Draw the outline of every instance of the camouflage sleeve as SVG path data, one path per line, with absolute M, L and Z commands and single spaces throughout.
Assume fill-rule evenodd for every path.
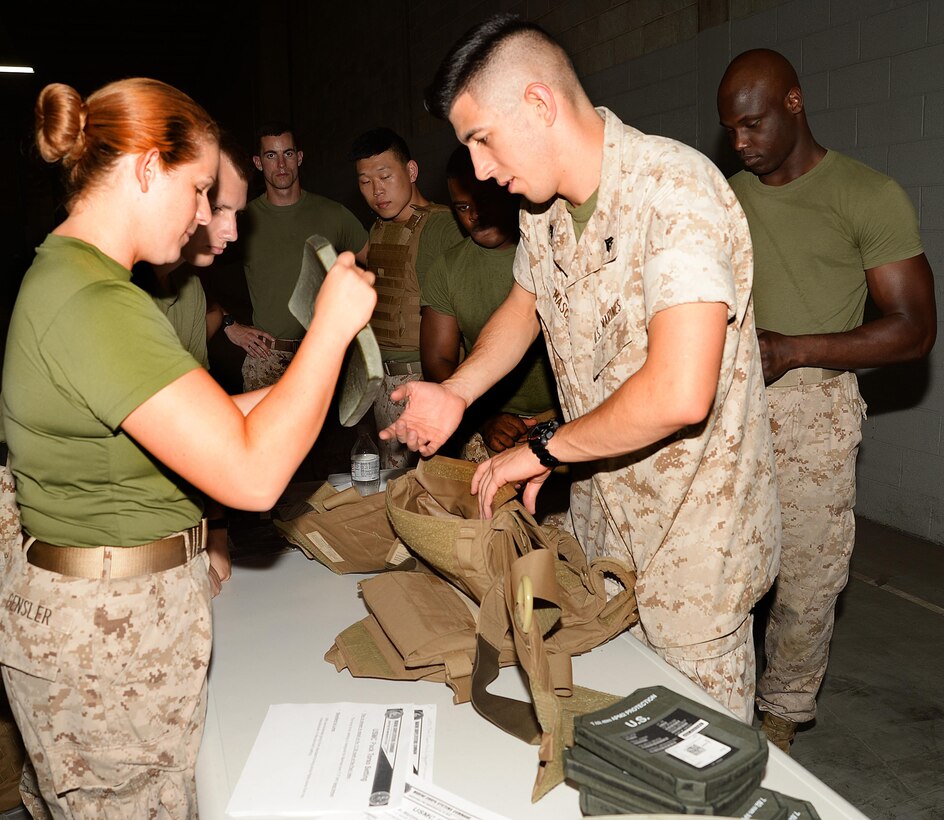
M 646 239 L 648 252 L 643 271 L 648 321 L 659 311 L 682 304 L 693 303 L 724 302 L 727 306 L 729 319 L 736 314 L 737 300 L 732 261 L 732 221 L 739 213 L 734 195 L 720 174 L 706 167 L 709 161 L 690 158 L 686 161 L 676 161 L 666 166 L 672 169 L 654 198 Z
M 537 293 L 534 281 L 534 274 L 530 262 L 530 256 L 528 249 L 534 235 L 533 222 L 522 214 L 522 218 L 520 223 L 521 235 L 516 252 L 513 269 L 515 282 L 524 289 L 531 293 Z

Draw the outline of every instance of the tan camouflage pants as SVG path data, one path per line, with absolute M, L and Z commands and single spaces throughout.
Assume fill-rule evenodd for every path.
M 684 655 L 674 655 L 672 650 L 653 646 L 646 639 L 644 631 L 640 623 L 630 628 L 631 634 L 705 691 L 719 703 L 727 708 L 743 721 L 750 724 L 753 720 L 756 671 L 756 665 L 752 633 L 753 616 L 749 616 L 733 635 L 713 641 L 704 647 L 702 658 L 692 659 L 693 647 L 687 647 Z
M 783 531 L 781 563 L 766 631 L 766 668 L 758 684 L 758 707 L 798 723 L 815 718 L 816 696 L 826 670 L 837 596 L 846 585 L 854 542 L 855 466 L 865 408 L 854 373 L 846 373 L 819 384 L 767 389 L 781 506 Z
M 404 408 L 403 403 L 393 402 L 390 398 L 390 393 L 398 387 L 409 382 L 422 380 L 422 375 L 418 374 L 390 375 L 384 374 L 380 394 L 373 405 L 373 412 L 378 433 L 398 419 Z M 415 466 L 418 460 L 418 455 L 396 439 L 385 441 L 378 438 L 377 443 L 379 447 L 381 469 L 395 469 Z
M 243 386 L 244 392 L 248 392 L 268 386 L 277 382 L 288 366 L 295 354 L 291 352 L 279 351 L 269 351 L 269 355 L 264 358 L 258 358 L 246 355 L 242 366 Z
M 2 578 L 11 563 L 11 559 L 18 553 L 22 543 L 22 536 L 19 509 L 16 500 L 15 480 L 8 463 L 0 466 L 0 578 Z
M 23 742 L 13 716 L 5 691 L 0 691 L 0 812 L 17 807 L 21 801 L 19 788 L 25 757 Z M 21 548 L 22 540 L 19 509 L 15 498 L 15 481 L 8 463 L 0 466 L 0 577 L 4 576 Z
M 206 710 L 206 676 L 211 644 L 210 590 L 205 552 L 182 567 L 129 579 L 91 580 L 63 576 L 27 565 L 20 553 L 0 592 L 0 652 L 4 682 L 40 787 L 53 818 L 188 818 L 198 816 L 194 772 Z

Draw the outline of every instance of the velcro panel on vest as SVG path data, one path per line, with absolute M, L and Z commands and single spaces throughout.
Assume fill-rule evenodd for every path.
M 559 722 L 557 732 L 543 736 L 540 750 L 538 771 L 532 791 L 532 803 L 537 801 L 564 780 L 564 749 L 574 745 L 574 721 L 575 717 L 608 707 L 617 702 L 623 697 L 575 685 L 572 696 L 556 699 L 560 712 Z
M 414 206 L 414 213 L 405 223 L 377 220 L 371 230 L 368 258 L 369 266 L 376 276 L 375 285 L 377 300 L 370 323 L 378 343 L 383 348 L 393 350 L 417 350 L 420 346 L 420 287 L 416 268 L 420 239 L 430 213 L 449 209 L 444 206 Z
M 323 503 L 324 512 L 313 511 L 286 521 L 273 519 L 274 526 L 292 543 L 301 549 L 309 559 L 316 559 L 338 574 L 379 572 L 387 568 L 387 559 L 395 545 L 397 538 L 387 517 L 385 497 L 382 492 L 362 497 L 353 489 L 354 496 L 346 495 L 346 490 Z
M 386 493 L 387 509 L 394 531 L 412 551 L 476 601 L 480 601 L 498 573 L 497 557 L 506 541 L 516 537 L 512 521 L 507 532 L 502 530 L 502 505 L 514 498 L 514 487 L 502 488 L 495 501 L 496 516 L 490 521 L 478 519 L 478 499 L 469 492 L 470 479 L 478 465 L 467 461 L 438 456 L 421 462 L 416 469 L 388 483 Z
M 370 615 L 346 629 L 338 635 L 333 646 L 326 652 L 324 659 L 341 671 L 346 668 L 356 677 L 366 677 L 399 680 L 428 680 L 441 682 L 445 680 L 444 667 L 440 665 L 405 667 L 402 658 L 374 617 Z

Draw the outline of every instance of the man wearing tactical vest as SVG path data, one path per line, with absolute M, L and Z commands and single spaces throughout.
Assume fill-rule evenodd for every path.
M 407 382 L 422 379 L 420 356 L 420 318 L 421 290 L 425 273 L 443 252 L 461 241 L 463 237 L 449 207 L 431 202 L 417 188 L 418 166 L 402 136 L 387 128 L 375 128 L 360 135 L 352 144 L 350 158 L 354 161 L 360 190 L 367 204 L 378 215 L 370 231 L 367 266 L 376 276 L 377 303 L 370 323 L 379 345 L 384 364 L 384 378 L 381 394 L 374 405 L 374 415 L 378 430 L 390 426 L 403 408 L 390 400 L 390 392 Z M 394 440 L 380 442 L 381 468 L 390 469 L 408 466 L 416 458 L 407 447 Z

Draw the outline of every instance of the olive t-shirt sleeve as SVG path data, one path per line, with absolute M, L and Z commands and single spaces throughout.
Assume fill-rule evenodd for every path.
M 430 267 L 424 280 L 421 304 L 425 307 L 427 306 L 444 315 L 454 316 L 455 312 L 448 284 L 448 264 L 444 255 L 440 255 Z
M 856 243 L 860 249 L 863 269 L 867 270 L 916 256 L 923 252 L 923 246 L 918 227 L 918 222 L 913 205 L 907 194 L 895 180 L 889 178 L 882 185 L 877 196 L 857 198 L 853 206 L 860 209 L 860 216 L 853 221 L 858 234 Z
M 420 235 L 419 247 L 417 252 L 416 271 L 421 290 L 421 300 L 426 273 L 437 259 L 443 253 L 463 240 L 463 236 L 451 212 L 437 212 L 430 214 L 428 221 Z
M 94 415 L 113 430 L 117 430 L 129 414 L 164 387 L 200 365 L 182 346 L 172 326 L 146 294 L 128 283 L 105 281 L 90 285 L 77 292 L 51 326 L 43 343 L 48 349 L 47 363 L 50 368 L 59 371 L 54 377 L 72 385 Z
M 336 249 L 338 253 L 347 249 L 356 254 L 368 243 L 368 232 L 354 214 L 343 205 L 339 205 L 339 239 Z

